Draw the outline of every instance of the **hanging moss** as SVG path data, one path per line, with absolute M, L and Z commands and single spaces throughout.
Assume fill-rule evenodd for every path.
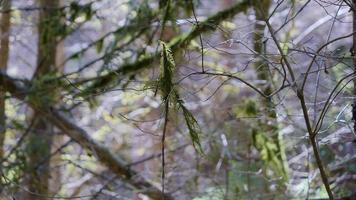
M 224 20 L 232 17 L 238 13 L 246 11 L 250 5 L 249 0 L 245 0 L 236 4 L 230 8 L 222 11 L 210 17 L 199 25 L 194 27 L 190 33 L 186 34 L 182 34 L 172 39 L 167 45 L 172 51 L 174 51 L 180 48 L 188 45 L 194 38 L 198 37 L 201 33 L 212 31 L 216 29 L 218 24 Z M 150 67 L 153 62 L 160 56 L 160 53 L 155 53 L 150 55 L 146 55 L 133 63 L 123 64 L 119 69 L 112 71 L 107 74 L 97 78 L 88 86 L 84 89 L 84 93 L 97 92 L 102 90 L 111 85 L 115 84 L 117 80 L 130 73 L 138 72 L 140 70 L 146 69 Z
M 173 72 L 175 68 L 175 64 L 171 50 L 166 46 L 168 45 L 163 42 L 161 42 L 162 49 L 161 56 L 161 70 L 160 68 L 161 73 L 159 82 L 159 86 L 162 93 L 162 97 L 164 101 L 168 101 L 167 100 L 172 92 L 173 94 Z
M 199 135 L 201 134 L 201 130 L 199 125 L 197 121 L 194 117 L 192 113 L 184 106 L 184 101 L 179 98 L 179 95 L 175 87 L 173 82 L 174 76 L 175 63 L 174 61 L 172 52 L 165 42 L 161 42 L 162 49 L 161 54 L 161 68 L 160 72 L 161 72 L 157 85 L 161 93 L 162 99 L 164 103 L 172 105 L 174 109 L 181 109 L 183 114 L 186 125 L 188 128 L 190 137 L 192 141 L 194 147 L 197 151 L 201 153 L 203 152 L 201 147 Z
M 182 109 L 185 121 L 186 124 L 189 130 L 190 137 L 192 141 L 193 145 L 197 152 L 202 153 L 203 153 L 202 147 L 201 146 L 200 139 L 201 129 L 197 121 L 193 115 L 184 105 L 182 101 L 179 103 L 179 107 Z

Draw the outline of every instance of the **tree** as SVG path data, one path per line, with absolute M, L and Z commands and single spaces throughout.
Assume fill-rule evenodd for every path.
M 350 100 L 345 100 L 348 95 L 354 95 L 348 84 L 354 80 L 354 69 L 347 67 L 355 57 L 344 48 L 354 35 L 350 26 L 343 22 L 350 19 L 343 8 L 355 2 L 346 1 L 334 3 L 317 1 L 223 1 L 224 9 L 217 11 L 212 1 L 174 0 L 149 1 L 145 0 L 121 1 L 79 1 L 37 0 L 35 6 L 23 5 L 14 0 L 13 7 L 4 8 L 1 12 L 8 31 L 10 13 L 13 18 L 14 41 L 11 48 L 17 50 L 7 56 L 8 48 L 1 56 L 10 58 L 7 74 L 2 72 L 0 78 L 2 93 L 6 90 L 9 95 L 6 110 L 9 114 L 5 123 L 5 107 L 2 107 L 1 124 L 7 131 L 7 138 L 1 140 L 4 152 L 1 164 L 2 194 L 7 197 L 31 199 L 60 198 L 125 199 L 140 199 L 143 195 L 153 199 L 248 199 L 329 198 L 352 196 L 352 167 L 345 167 L 353 162 L 352 133 L 347 127 L 351 124 Z M 27 51 L 29 46 L 36 46 L 36 64 L 32 63 Z M 25 67 L 16 72 L 17 66 L 32 66 L 33 77 L 24 78 Z M 309 12 L 321 7 L 326 10 L 328 14 Z M 36 29 L 24 25 L 34 23 Z
M 28 183 L 27 187 L 30 192 L 26 192 L 27 199 L 42 198 L 41 195 L 50 195 L 49 187 L 50 171 L 50 162 L 51 146 L 53 142 L 54 128 L 51 124 L 48 124 L 47 120 L 36 111 L 34 113 L 30 120 L 33 120 L 34 125 L 28 139 L 28 144 L 26 148 L 26 152 L 28 155 Z M 43 87 L 44 81 L 52 74 L 56 73 L 56 56 L 57 40 L 60 35 L 61 27 L 59 26 L 61 14 L 58 10 L 59 5 L 59 1 L 45 0 L 41 0 L 37 3 L 40 5 L 38 28 L 38 48 L 37 67 L 33 77 L 34 87 Z M 42 91 L 40 89 L 33 94 L 33 98 L 39 98 L 37 103 L 42 104 L 46 104 L 48 103 L 55 104 L 55 97 L 56 95 L 54 90 L 50 91 L 49 90 L 44 94 L 38 93 Z

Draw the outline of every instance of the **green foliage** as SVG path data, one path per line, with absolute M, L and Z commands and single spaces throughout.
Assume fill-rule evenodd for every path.
M 276 176 L 281 177 L 285 180 L 287 179 L 286 169 L 284 161 L 283 148 L 281 142 L 281 140 L 278 135 L 278 131 L 276 125 L 268 125 L 262 122 L 257 122 L 257 127 L 255 122 L 246 121 L 246 125 L 250 128 L 249 129 L 248 133 L 252 133 L 252 142 L 253 146 L 257 149 L 260 155 L 261 159 L 265 164 L 265 166 L 274 172 Z M 250 99 L 244 101 L 241 105 L 235 106 L 233 110 L 236 117 L 239 118 L 254 117 L 258 117 L 259 111 L 259 105 L 255 100 Z
M 255 102 L 250 100 L 251 101 L 247 101 L 246 105 L 245 103 L 245 108 L 244 110 L 247 116 L 256 116 L 258 112 L 258 110 Z
M 32 103 L 34 106 L 39 107 L 45 107 L 49 105 L 54 105 L 58 99 L 57 95 L 59 95 L 59 90 L 61 89 L 61 85 L 63 85 L 63 81 L 58 78 L 57 77 L 56 73 L 48 73 L 41 76 L 35 78 L 31 81 L 27 97 L 28 101 Z
M 208 32 L 210 30 L 215 30 L 220 22 L 234 16 L 238 12 L 246 11 L 250 5 L 248 1 L 245 0 L 240 3 L 226 10 L 219 12 L 205 20 L 205 23 L 200 23 L 200 26 L 195 26 L 192 31 L 187 34 L 182 34 L 172 39 L 168 45 L 171 49 L 176 50 L 184 46 L 184 47 L 188 45 L 193 39 L 197 37 L 204 32 Z M 159 55 L 160 54 L 153 54 L 149 55 L 144 55 L 146 57 L 137 59 L 136 62 L 123 64 L 119 69 L 112 71 L 108 74 L 100 77 L 89 83 L 89 84 L 78 96 L 92 92 L 94 93 L 99 92 L 105 90 L 105 88 L 115 84 L 118 85 L 117 83 L 118 75 L 125 75 L 134 73 L 140 70 L 149 68 Z M 125 30 L 130 29 L 142 31 L 142 26 L 136 26 L 135 23 L 132 23 L 123 27 Z M 147 16 L 137 20 L 144 28 L 148 21 L 152 21 L 151 17 Z M 156 16 L 157 12 L 153 12 L 152 10 L 148 12 L 153 13 L 153 16 Z M 113 33 L 121 33 L 120 29 Z
M 70 4 L 69 15 L 69 20 L 73 22 L 79 17 L 84 16 L 85 18 L 85 20 L 90 20 L 92 17 L 94 13 L 94 12 L 91 7 L 92 3 L 88 3 L 88 4 L 81 5 L 77 2 L 73 2 Z
M 162 47 L 161 60 L 161 72 L 159 81 L 159 87 L 162 93 L 162 97 L 164 101 L 168 101 L 169 96 L 175 96 L 169 94 L 174 94 L 173 89 L 174 85 L 173 84 L 173 71 L 175 68 L 175 64 L 172 53 L 170 49 L 165 42 L 161 42 Z
M 161 92 L 162 99 L 164 103 L 172 104 L 174 107 L 178 107 L 178 109 L 182 109 L 183 114 L 185 122 L 188 128 L 191 139 L 194 147 L 198 152 L 202 153 L 202 149 L 201 147 L 199 135 L 200 135 L 201 131 L 200 127 L 197 121 L 194 117 L 192 113 L 184 106 L 184 101 L 179 98 L 178 91 L 175 89 L 173 81 L 174 75 L 175 64 L 172 52 L 166 43 L 161 41 L 162 50 L 161 55 L 161 68 L 160 73 L 161 71 L 160 77 L 157 84 L 158 87 Z
M 262 160 L 268 165 L 266 166 L 270 166 L 271 170 L 275 172 L 276 174 L 277 175 L 282 177 L 285 178 L 285 172 L 283 164 L 280 159 L 280 153 L 281 155 L 280 149 L 276 143 L 275 141 L 270 138 L 269 138 L 263 133 L 259 130 L 255 129 L 253 129 L 252 134 L 253 140 L 253 144 L 259 152 Z
M 83 52 L 94 46 L 99 53 L 103 50 L 104 44 L 105 39 L 110 36 L 114 36 L 114 40 L 108 46 L 109 48 L 106 52 L 106 54 L 111 54 L 115 51 L 120 49 L 117 48 L 119 42 L 129 40 L 133 38 L 137 37 L 137 33 L 144 29 L 147 30 L 147 24 L 150 24 L 152 19 L 158 14 L 149 6 L 146 0 L 137 7 L 136 4 L 130 2 L 129 4 L 136 8 L 134 8 L 127 17 L 127 25 L 119 27 L 115 30 L 101 37 L 97 40 L 90 44 L 87 48 L 70 56 L 68 59 L 75 59 L 81 56 Z M 92 10 L 91 6 L 93 2 L 83 5 L 73 2 L 70 7 L 69 12 L 68 10 L 70 22 L 75 22 L 77 18 L 84 16 L 86 21 L 92 18 L 95 13 L 95 10 Z
M 93 1 L 86 4 L 80 4 L 77 2 L 72 2 L 69 6 L 59 7 L 57 9 L 53 9 L 50 14 L 40 18 L 43 20 L 40 23 L 41 28 L 40 29 L 42 37 L 40 39 L 41 45 L 46 45 L 49 41 L 49 45 L 60 38 L 64 38 L 72 33 L 77 30 L 79 24 L 84 23 L 90 20 L 95 14 L 95 10 L 92 9 Z M 70 59 L 76 59 L 81 55 L 75 55 Z
M 63 31 L 65 25 L 61 23 L 61 19 L 64 17 L 64 13 L 60 9 L 56 9 L 51 15 L 51 16 L 46 17 L 40 21 L 40 43 L 39 43 L 42 50 L 45 50 L 47 45 L 53 45 L 53 43 L 57 38 L 57 37 L 65 35 L 65 31 Z
M 16 188 L 18 183 L 20 183 L 20 181 L 23 175 L 22 173 L 26 168 L 27 167 L 26 162 L 26 157 L 23 150 L 19 149 L 14 149 L 16 150 L 12 153 L 14 154 L 9 155 L 7 162 L 0 163 L 2 164 L 2 174 L 3 172 L 1 179 L 2 186 L 6 185 L 10 185 L 6 187 L 12 187 Z
M 234 113 L 237 118 L 244 117 L 256 117 L 258 113 L 258 110 L 256 102 L 250 99 L 249 99 L 247 100 L 246 100 L 240 105 L 234 107 L 233 109 Z
M 203 151 L 200 143 L 200 139 L 199 135 L 201 134 L 201 130 L 199 125 L 197 121 L 194 117 L 192 113 L 184 106 L 182 101 L 179 101 L 180 108 L 182 109 L 184 117 L 187 127 L 188 127 L 190 136 L 194 147 L 198 152 L 203 153 Z

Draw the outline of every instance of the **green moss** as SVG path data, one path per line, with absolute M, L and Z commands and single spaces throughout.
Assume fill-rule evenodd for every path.
M 27 100 L 36 107 L 46 107 L 50 105 L 54 105 L 58 100 L 59 91 L 63 83 L 58 77 L 57 79 L 57 74 L 55 73 L 50 73 L 43 75 L 32 80 L 28 91 Z

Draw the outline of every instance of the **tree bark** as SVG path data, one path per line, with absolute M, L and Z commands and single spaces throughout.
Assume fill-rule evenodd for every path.
M 29 135 L 26 151 L 28 156 L 27 169 L 28 171 L 26 179 L 26 186 L 29 191 L 25 195 L 27 199 L 45 199 L 46 196 L 50 196 L 49 184 L 50 174 L 50 156 L 54 133 L 54 126 L 48 122 L 47 118 L 37 111 L 35 110 L 31 118 L 36 120 L 32 131 Z M 38 33 L 38 44 L 37 67 L 33 79 L 38 81 L 56 71 L 56 57 L 57 39 L 58 35 L 57 30 L 60 23 L 60 18 L 58 8 L 59 4 L 59 0 L 38 0 L 40 8 L 39 12 Z M 52 92 L 45 94 L 36 94 L 40 99 L 42 95 L 51 98 L 56 94 Z
M 61 168 L 59 167 L 62 161 L 60 152 L 51 156 L 50 160 L 50 169 L 51 167 L 50 175 L 50 179 L 49 184 L 51 193 L 56 194 L 60 191 L 62 185 L 61 172 Z M 53 132 L 53 142 L 51 148 L 51 152 L 54 152 L 58 150 L 61 146 L 65 140 L 63 133 L 56 131 L 57 132 Z M 64 48 L 63 43 L 61 43 L 57 45 L 57 49 L 56 66 L 61 72 L 60 64 L 64 62 Z
M 5 12 L 1 14 L 0 25 L 0 59 L 0 70 L 1 72 L 6 74 L 8 60 L 9 54 L 9 43 L 10 27 L 10 23 L 11 13 L 9 12 Z M 0 84 L 0 160 L 2 160 L 4 154 L 3 147 L 4 149 L 4 144 L 6 129 L 6 123 L 5 106 L 6 86 L 2 81 Z M 5 10 L 7 10 L 11 8 L 11 0 L 4 0 L 2 3 L 1 7 Z

